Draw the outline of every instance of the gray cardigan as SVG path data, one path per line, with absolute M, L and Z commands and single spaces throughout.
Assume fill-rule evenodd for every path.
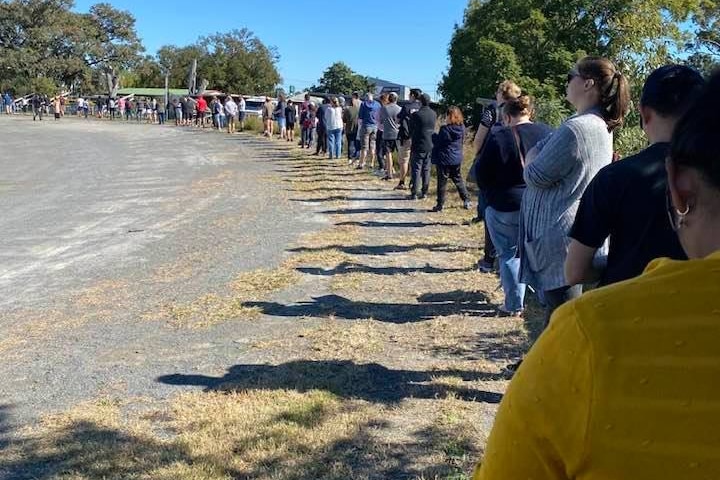
M 539 290 L 552 290 L 565 286 L 564 265 L 570 240 L 568 235 L 574 221 L 581 197 L 587 186 L 600 169 L 612 161 L 613 141 L 604 121 L 594 110 L 569 118 L 555 133 L 539 142 L 536 147 L 537 157 L 525 168 L 524 175 L 527 187 L 522 200 L 520 234 L 521 280 Z

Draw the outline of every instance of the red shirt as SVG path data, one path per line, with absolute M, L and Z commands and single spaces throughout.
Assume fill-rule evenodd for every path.
M 197 108 L 198 112 L 205 112 L 207 108 L 207 104 L 206 100 L 203 97 L 199 97 L 197 101 Z

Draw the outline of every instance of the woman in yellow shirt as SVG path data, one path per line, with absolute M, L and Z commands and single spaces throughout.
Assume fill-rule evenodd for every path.
M 596 480 L 639 480 L 720 479 L 720 151 L 717 138 L 720 131 L 720 71 L 712 77 L 704 93 L 677 125 L 667 163 L 669 186 L 669 218 L 690 261 L 655 260 L 640 277 L 591 292 L 560 308 L 517 372 L 503 400 L 482 461 L 475 474 L 475 480 L 532 480 L 567 479 Z

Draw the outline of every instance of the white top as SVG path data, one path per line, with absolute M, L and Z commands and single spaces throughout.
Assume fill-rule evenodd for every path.
M 326 109 L 325 116 L 325 123 L 327 130 L 334 130 L 343 128 L 342 112 L 343 111 L 342 107 L 330 107 Z

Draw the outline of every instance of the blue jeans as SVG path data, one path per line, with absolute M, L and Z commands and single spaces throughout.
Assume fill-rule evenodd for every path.
M 489 206 L 485 210 L 485 221 L 496 249 L 499 262 L 501 283 L 505 297 L 504 308 L 509 311 L 518 311 L 523 309 L 526 286 L 519 281 L 520 259 L 516 257 L 519 238 L 519 225 L 520 211 L 510 212 L 500 212 Z
M 334 129 L 332 130 L 328 130 L 327 134 L 328 136 L 328 154 L 330 158 L 340 158 L 342 151 L 342 129 Z

